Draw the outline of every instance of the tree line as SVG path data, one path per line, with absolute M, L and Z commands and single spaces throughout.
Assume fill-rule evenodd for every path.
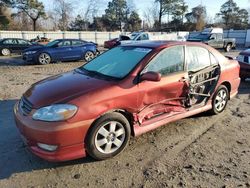
M 115 31 L 119 30 L 126 31 L 137 31 L 141 29 L 151 31 L 199 31 L 206 27 L 221 27 L 225 29 L 246 29 L 250 28 L 249 21 L 249 12 L 245 9 L 241 9 L 234 0 L 228 0 L 222 4 L 220 10 L 216 15 L 216 19 L 209 18 L 207 11 L 205 6 L 201 4 L 195 7 L 194 6 L 189 13 L 189 7 L 185 0 L 152 0 L 152 6 L 143 11 L 143 15 L 140 16 L 133 1 L 134 0 L 110 0 L 103 14 L 99 14 L 102 0 L 86 0 L 87 5 L 84 11 L 73 17 L 73 12 L 76 6 L 79 2 L 75 1 L 61 0 L 52 0 L 53 7 L 54 8 L 46 11 L 43 2 L 40 0 L 0 0 L 0 30 L 43 30 L 96 31 Z

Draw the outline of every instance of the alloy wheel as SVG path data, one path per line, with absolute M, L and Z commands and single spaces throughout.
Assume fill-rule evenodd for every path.
M 4 50 L 3 48 L 1 52 L 3 56 L 7 56 L 10 55 L 10 50 L 6 48 L 4 48 Z
M 46 53 L 42 53 L 41 55 L 40 53 L 39 59 L 39 63 L 42 64 L 48 64 L 52 61 L 51 60 L 50 56 Z
M 84 58 L 86 62 L 87 60 L 87 62 L 93 59 L 94 57 L 94 53 L 90 51 L 88 51 L 86 52 Z
M 225 108 L 226 104 L 228 99 L 227 94 L 225 90 L 221 89 L 217 94 L 216 98 L 215 99 L 215 106 L 216 110 L 220 112 L 221 111 Z
M 109 154 L 114 152 L 118 150 L 123 144 L 125 140 L 126 133 L 124 128 L 122 124 L 116 121 L 111 121 L 107 123 L 106 123 L 100 127 L 96 134 L 94 143 L 98 151 L 104 154 Z

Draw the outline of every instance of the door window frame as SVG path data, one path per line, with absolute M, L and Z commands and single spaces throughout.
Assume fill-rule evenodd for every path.
M 184 55 L 183 62 L 183 69 L 182 71 L 174 72 L 170 73 L 166 75 L 162 75 L 163 79 L 165 77 L 171 76 L 176 74 L 185 73 L 186 71 L 186 59 L 187 61 L 186 54 L 186 45 L 173 45 L 165 48 L 163 48 L 156 54 L 151 58 L 150 59 L 144 68 L 140 71 L 139 75 L 141 76 L 143 74 L 147 72 L 148 72 L 150 71 L 145 71 L 150 64 L 153 60 L 155 57 L 156 59 L 158 55 L 165 50 L 176 47 L 182 47 L 183 49 L 183 57 Z

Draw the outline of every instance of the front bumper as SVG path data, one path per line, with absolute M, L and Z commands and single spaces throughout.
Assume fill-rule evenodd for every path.
M 66 161 L 81 158 L 86 156 L 86 152 L 84 144 L 84 140 L 88 130 L 92 122 L 93 121 L 82 121 L 74 123 L 66 122 L 68 121 L 62 122 L 49 122 L 37 121 L 33 120 L 31 115 L 26 116 L 21 113 L 18 109 L 18 103 L 15 104 L 14 110 L 14 114 L 17 128 L 18 128 L 25 143 L 34 154 L 46 160 L 51 161 Z M 36 144 L 41 143 L 50 145 L 54 145 L 58 146 L 56 150 L 52 152 L 42 149 Z
M 25 54 L 24 53 L 22 58 L 25 62 L 32 63 L 36 63 L 36 59 L 34 55 L 30 55 Z

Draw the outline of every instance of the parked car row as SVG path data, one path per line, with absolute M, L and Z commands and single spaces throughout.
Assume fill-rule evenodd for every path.
M 48 64 L 53 62 L 62 61 L 69 61 L 82 60 L 89 61 L 99 54 L 97 47 L 98 45 L 92 42 L 88 42 L 83 40 L 77 39 L 61 39 L 55 40 L 46 44 L 47 45 L 43 45 L 36 43 L 32 43 L 27 40 L 15 38 L 8 38 L 0 40 L 0 51 L 2 55 L 7 56 L 13 53 L 22 53 L 23 59 L 29 63 Z

